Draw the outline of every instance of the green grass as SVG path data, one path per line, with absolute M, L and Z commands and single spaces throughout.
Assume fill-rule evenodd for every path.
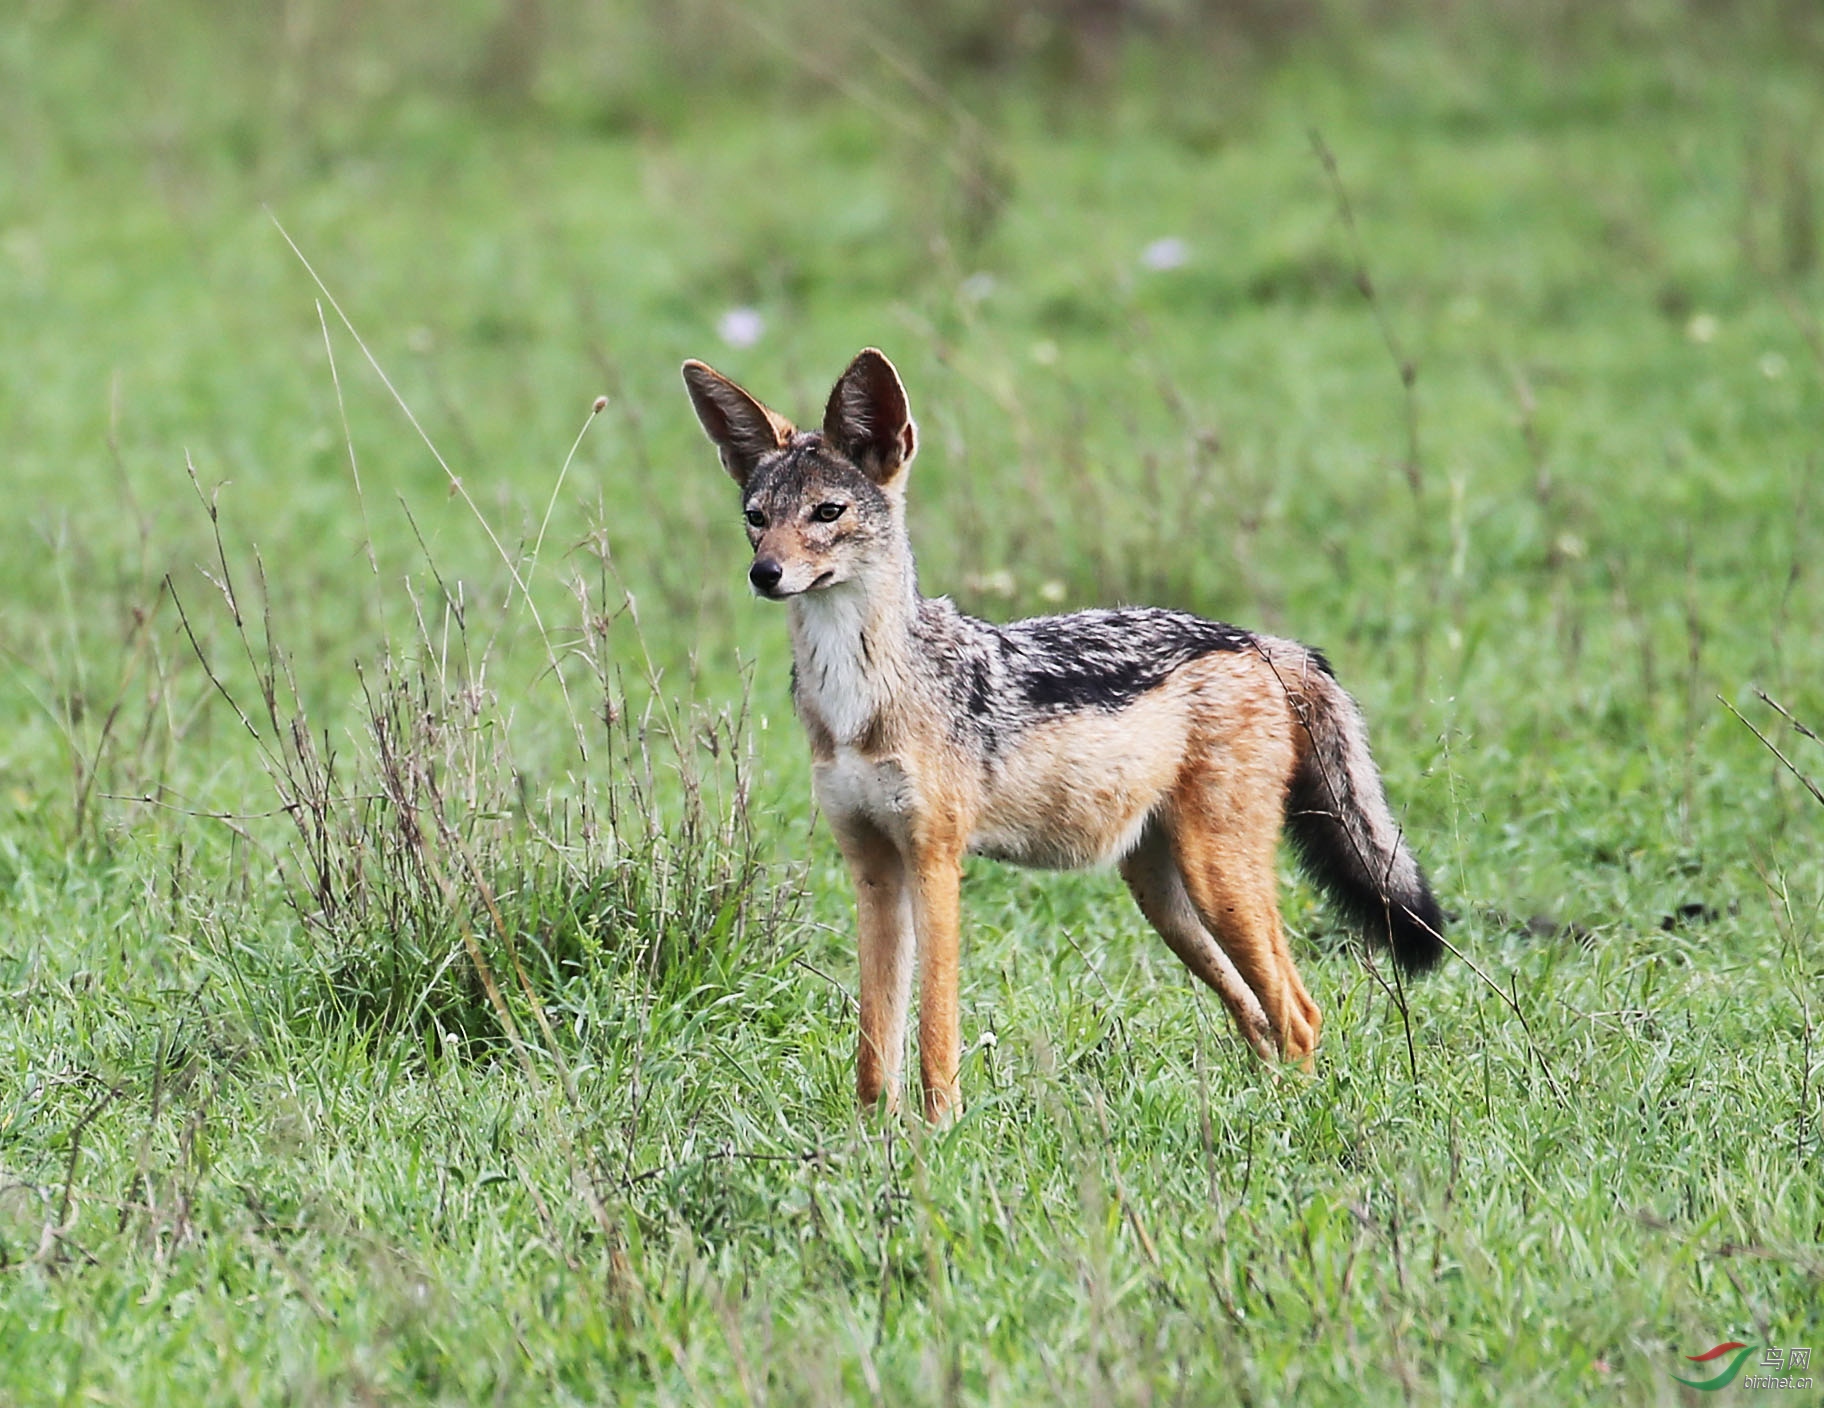
M 1721 700 L 1817 778 L 1824 756 L 1754 694 L 1824 720 L 1820 38 L 1804 7 L 1747 6 L 1720 20 L 1665 7 L 1367 22 L 1344 10 L 1236 39 L 1195 30 L 1070 65 L 1063 30 L 1007 30 L 971 68 L 968 13 L 886 42 L 772 11 L 550 10 L 544 62 L 529 89 L 480 61 L 493 12 L 422 13 L 401 0 L 343 31 L 329 6 L 295 5 L 290 28 L 206 7 L 32 6 L 0 22 L 0 416 L 11 501 L 0 550 L 0 1401 L 1680 1402 L 1684 1358 L 1727 1338 L 1824 1352 L 1822 807 Z M 965 881 L 964 1121 L 944 1134 L 855 1112 L 850 900 L 789 708 L 784 618 L 746 596 L 737 510 L 676 377 L 698 355 L 805 416 L 862 344 L 900 365 L 924 436 L 910 494 L 925 586 L 991 616 L 1126 599 L 1176 604 L 1321 644 L 1368 711 L 1390 790 L 1467 954 L 1393 1004 L 1304 886 L 1284 891 L 1297 956 L 1328 1023 L 1314 1076 L 1260 1069 L 1107 875 L 1039 876 L 972 862 Z M 277 227 L 297 242 L 450 469 L 416 433 Z M 716 320 L 743 305 L 767 319 L 756 346 L 722 346 Z M 1340 163 L 1359 243 L 1311 146 L 1314 128 Z M 1175 236 L 1186 263 L 1149 272 L 1141 251 Z M 1417 370 L 1409 403 L 1376 313 Z

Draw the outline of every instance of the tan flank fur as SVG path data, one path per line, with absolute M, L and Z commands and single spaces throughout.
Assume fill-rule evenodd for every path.
M 1359 712 L 1316 650 L 1174 611 L 1119 607 L 992 626 L 919 594 L 905 523 L 905 486 L 918 439 L 899 377 L 883 354 L 869 348 L 837 380 L 819 430 L 801 431 L 705 364 L 687 361 L 682 372 L 698 416 L 740 491 L 754 556 L 748 576 L 757 595 L 790 603 L 795 705 L 810 739 L 815 793 L 849 865 L 857 893 L 860 986 L 859 1099 L 897 1104 L 916 958 L 924 1115 L 937 1122 L 959 1113 L 959 880 L 967 852 L 1050 869 L 1116 864 L 1147 919 L 1192 972 L 1220 995 L 1245 1040 L 1263 1057 L 1307 1062 L 1316 1048 L 1323 1018 L 1300 978 L 1279 923 L 1276 854 L 1282 827 L 1309 871 L 1350 919 L 1414 972 L 1439 958 L 1442 917 L 1386 803 Z

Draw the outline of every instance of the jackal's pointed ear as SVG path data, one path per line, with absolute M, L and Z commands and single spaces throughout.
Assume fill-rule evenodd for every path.
M 828 440 L 876 483 L 885 487 L 901 475 L 914 457 L 917 439 L 904 388 L 891 362 L 879 351 L 871 348 L 860 352 L 837 382 L 827 404 L 822 430 Z
M 697 415 L 708 437 L 718 447 L 723 465 L 732 478 L 743 488 L 761 457 L 785 446 L 795 431 L 791 423 L 762 404 L 741 387 L 700 361 L 690 360 L 683 363 L 682 374 Z

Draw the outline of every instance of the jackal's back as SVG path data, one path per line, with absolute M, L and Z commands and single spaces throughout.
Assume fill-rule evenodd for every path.
M 1193 661 L 1212 654 L 1252 649 L 1257 637 L 1247 631 L 1180 611 L 1140 607 L 1096 609 L 994 625 L 962 614 L 946 599 L 924 600 L 913 631 L 923 674 L 946 694 L 955 731 L 979 740 L 984 753 L 993 757 L 1033 728 L 1079 713 L 1114 714 L 1129 708 Z

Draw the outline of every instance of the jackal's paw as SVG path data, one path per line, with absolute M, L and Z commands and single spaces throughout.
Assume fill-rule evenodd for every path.
M 1307 1012 L 1302 1006 L 1289 1014 L 1281 1050 L 1285 1061 L 1299 1065 L 1307 1070 L 1311 1069 L 1321 1027 L 1321 1015 L 1313 1004 Z
M 954 1124 L 961 1117 L 963 1105 L 959 1084 L 952 1083 L 946 1086 L 925 1087 L 924 1096 L 924 1113 L 926 1121 L 935 1129 L 944 1129 Z
M 1302 1015 L 1308 1034 L 1308 1051 L 1313 1051 L 1318 1047 L 1323 1021 L 1321 1011 L 1308 995 L 1301 992 L 1296 997 L 1298 1011 Z
M 1269 1065 L 1278 1058 L 1279 1053 L 1277 1040 L 1271 1024 L 1264 1015 L 1257 1012 L 1251 1016 L 1243 1016 L 1237 1020 L 1240 1033 L 1258 1058 Z
M 896 1116 L 900 1108 L 900 1092 L 897 1082 L 887 1080 L 864 1070 L 857 1079 L 857 1101 L 864 1117 Z

